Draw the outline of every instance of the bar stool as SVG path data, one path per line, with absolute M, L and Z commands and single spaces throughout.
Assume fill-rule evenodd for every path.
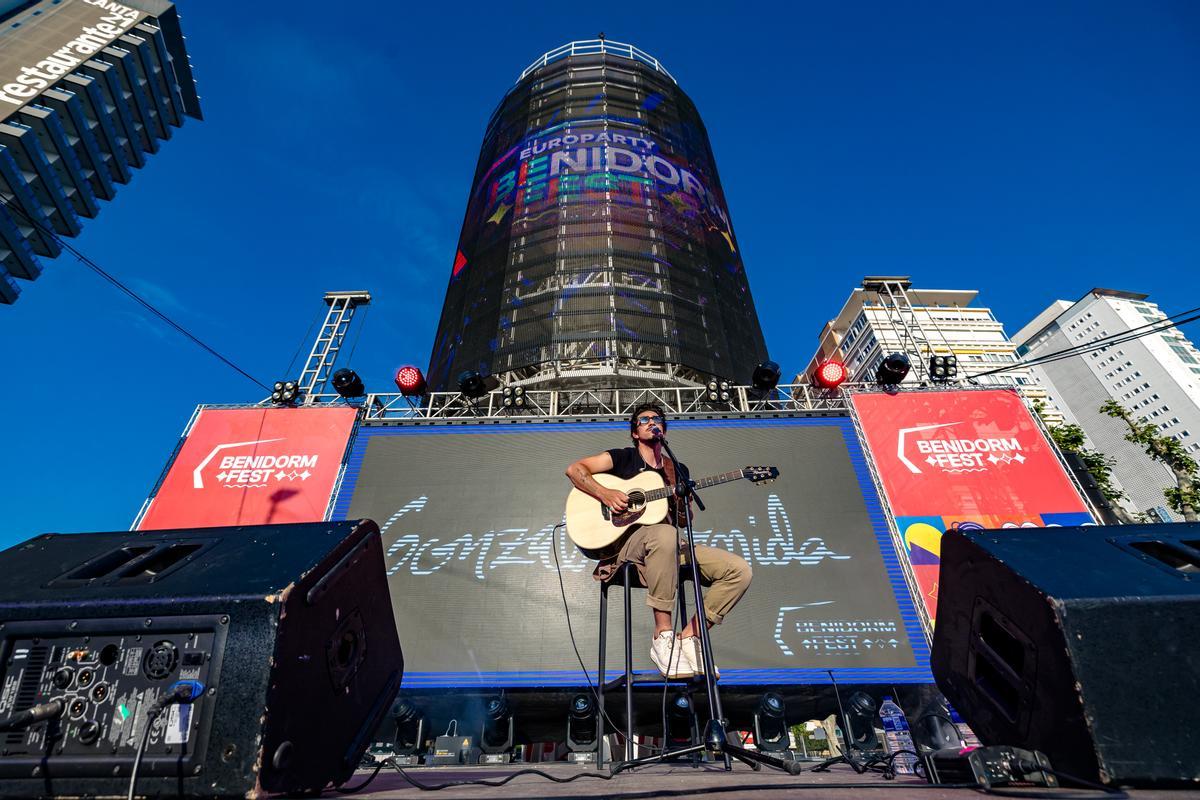
M 612 680 L 613 688 L 624 684 L 625 692 L 626 727 L 625 734 L 625 760 L 632 760 L 634 756 L 633 735 L 633 665 L 632 616 L 632 588 L 645 588 L 633 562 L 625 562 L 618 568 L 617 573 L 610 581 L 601 582 L 600 591 L 599 635 L 599 651 L 597 677 L 598 696 L 597 735 L 598 746 L 597 766 L 603 766 L 603 737 L 605 725 L 605 676 L 607 633 L 608 589 L 620 579 L 623 590 L 625 618 L 624 631 L 625 674 Z M 692 580 L 691 565 L 681 563 L 677 588 L 678 620 L 683 621 L 688 619 L 684 582 Z

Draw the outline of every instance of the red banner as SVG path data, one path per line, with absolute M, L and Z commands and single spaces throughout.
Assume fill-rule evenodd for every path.
M 930 617 L 935 615 L 941 537 L 944 530 L 1091 524 L 1095 521 L 1023 401 L 1013 390 L 1000 390 L 854 394 L 850 398 L 884 489 L 886 501 L 895 516 Z
M 331 408 L 277 408 L 202 410 L 139 525 L 138 530 L 322 521 L 355 420 L 357 410 L 347 407 Z

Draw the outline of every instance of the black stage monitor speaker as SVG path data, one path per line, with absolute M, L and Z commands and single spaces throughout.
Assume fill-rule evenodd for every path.
M 1193 784 L 1200 779 L 1200 729 L 1196 716 L 1200 693 L 1200 524 L 1018 529 L 946 534 L 942 541 L 938 606 L 931 667 L 939 687 L 986 744 L 1009 745 L 1045 752 L 1056 770 L 1108 784 Z
M 168 706 L 151 727 L 138 775 L 137 795 L 251 798 L 271 793 L 316 791 L 349 778 L 401 685 L 403 663 L 387 587 L 379 530 L 372 521 L 40 536 L 0 554 L 0 797 L 125 796 L 150 707 L 180 685 L 199 694 L 194 703 Z M 53 708 L 48 721 L 20 725 L 23 711 L 47 704 Z

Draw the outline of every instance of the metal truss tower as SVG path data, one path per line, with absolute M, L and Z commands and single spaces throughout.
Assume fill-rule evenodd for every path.
M 371 301 L 370 293 L 363 291 L 328 292 L 324 296 L 324 301 L 329 307 L 324 321 L 313 344 L 298 382 L 304 404 L 315 403 L 315 397 L 325 386 L 332 371 L 347 331 L 358 307 L 369 305 Z
M 935 353 L 935 346 L 921 324 L 917 310 L 912 305 L 907 290 L 911 288 L 911 281 L 905 276 L 869 276 L 863 279 L 862 289 L 875 293 L 884 312 L 885 322 L 893 335 L 901 343 L 901 351 L 915 356 L 911 365 L 918 381 L 930 380 L 928 357 Z M 949 351 L 949 346 L 938 330 L 943 343 L 942 350 Z

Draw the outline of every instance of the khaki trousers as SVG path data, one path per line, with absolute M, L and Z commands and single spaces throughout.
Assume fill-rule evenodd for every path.
M 680 565 L 687 564 L 686 552 L 674 526 L 663 523 L 641 527 L 634 531 L 619 552 L 616 564 L 631 562 L 635 564 L 640 578 L 647 588 L 647 605 L 657 610 L 671 612 L 675 609 Z M 752 579 L 751 567 L 742 557 L 721 549 L 698 545 L 695 552 L 703 585 L 711 587 L 704 594 L 704 605 L 708 621 L 718 625 L 746 592 Z

